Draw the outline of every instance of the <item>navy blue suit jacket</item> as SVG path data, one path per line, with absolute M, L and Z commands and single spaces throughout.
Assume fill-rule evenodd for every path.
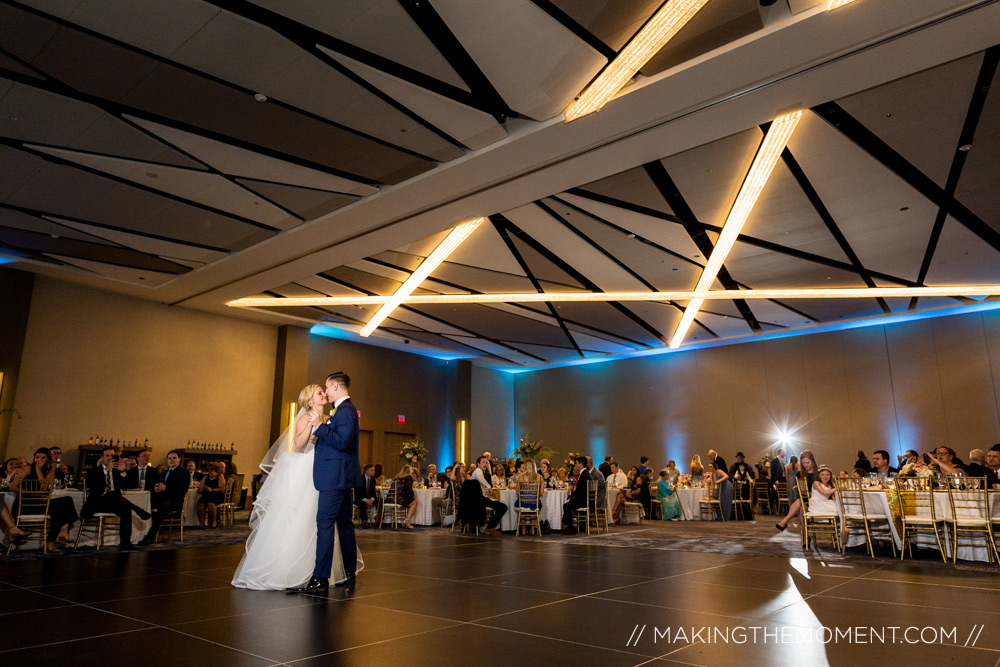
M 315 434 L 317 438 L 313 471 L 314 486 L 317 490 L 328 491 L 352 489 L 361 485 L 361 474 L 359 456 L 359 422 L 356 408 L 349 398 L 342 402 L 331 419 L 317 428 Z

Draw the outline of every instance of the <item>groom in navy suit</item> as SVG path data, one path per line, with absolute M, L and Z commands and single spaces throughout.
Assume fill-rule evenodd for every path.
M 361 484 L 359 453 L 359 422 L 357 410 L 350 400 L 348 393 L 351 378 L 343 372 L 335 372 L 326 379 L 327 396 L 335 408 L 329 421 L 319 426 L 314 434 L 317 438 L 313 471 L 314 484 L 319 493 L 317 517 L 317 539 L 314 575 L 304 587 L 289 589 L 294 592 L 309 592 L 327 589 L 332 568 L 335 526 L 339 535 L 340 545 L 347 580 L 337 585 L 354 586 L 357 563 L 357 553 L 351 496 L 352 490 Z

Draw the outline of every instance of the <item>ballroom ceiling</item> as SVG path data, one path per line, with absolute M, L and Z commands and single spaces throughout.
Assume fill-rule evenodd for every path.
M 298 306 L 248 310 L 225 308 L 226 301 L 247 296 L 355 296 L 392 294 L 457 223 L 478 215 L 489 218 L 414 294 L 682 291 L 693 290 L 772 118 L 791 107 L 805 112 L 716 281 L 716 290 L 1000 284 L 1000 91 L 995 2 L 860 1 L 831 13 L 818 0 L 787 0 L 763 8 L 754 0 L 712 0 L 601 113 L 564 125 L 561 114 L 661 5 L 660 0 L 311 0 L 205 1 L 3 0 L 0 10 L 0 253 L 19 268 L 174 305 L 281 323 L 329 325 L 351 338 L 379 306 Z M 365 341 L 512 368 L 663 348 L 688 303 L 665 301 L 402 305 Z M 976 302 L 960 297 L 714 300 L 702 307 L 687 341 L 726 339 Z

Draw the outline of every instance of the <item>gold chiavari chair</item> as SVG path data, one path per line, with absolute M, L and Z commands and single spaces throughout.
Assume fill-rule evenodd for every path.
M 541 483 L 518 483 L 516 507 L 517 515 L 517 523 L 515 535 L 519 535 L 523 525 L 541 536 L 540 523 L 540 505 L 542 490 Z
M 777 514 L 780 515 L 785 514 L 789 511 L 790 507 L 787 482 L 783 481 L 775 482 L 775 487 L 777 495 Z
M 397 501 L 397 488 L 395 484 L 391 484 L 383 489 L 381 494 L 383 497 L 381 517 L 379 528 L 383 527 L 387 521 L 392 524 L 392 526 L 395 530 L 400 522 L 400 513 L 404 518 L 406 510 Z
M 182 505 L 179 511 L 170 512 L 167 516 L 161 523 L 159 529 L 154 537 L 154 544 L 158 541 L 159 532 L 164 527 L 168 527 L 168 539 L 172 539 L 172 531 L 174 527 L 178 527 L 180 531 L 180 541 L 184 542 L 184 522 L 188 500 L 188 494 L 185 493 Z
M 596 529 L 598 533 L 603 532 L 608 532 L 607 510 L 606 506 L 601 506 L 599 491 L 595 491 L 591 500 L 588 492 L 588 501 L 594 503 L 590 508 L 590 524 Z M 605 493 L 605 504 L 606 502 L 606 491 Z
M 226 486 L 223 497 L 223 503 L 217 505 L 218 519 L 221 526 L 233 525 L 235 522 L 236 497 L 237 489 L 242 490 L 242 475 L 232 475 L 226 482 Z
M 98 512 L 89 517 L 85 518 L 81 516 L 79 520 L 80 524 L 74 544 L 74 549 L 78 548 L 82 534 L 88 526 L 95 528 L 96 546 L 96 551 L 102 548 L 104 539 L 106 534 L 113 529 L 120 527 L 120 518 L 117 514 L 104 512 Z M 83 503 L 86 504 L 88 492 L 84 484 L 83 495 Z
M 859 478 L 837 478 L 835 482 L 837 489 L 837 495 L 841 508 L 842 521 L 847 528 L 858 525 L 862 526 L 865 532 L 867 548 L 871 557 L 875 558 L 872 542 L 873 540 L 887 539 L 891 546 L 894 558 L 896 554 L 894 541 L 890 524 L 893 519 L 885 514 L 869 512 L 865 503 L 864 492 Z
M 720 484 L 710 484 L 707 488 L 707 495 L 699 501 L 699 510 L 700 516 L 703 520 L 707 512 L 709 521 L 715 520 L 716 514 L 721 514 L 721 504 L 719 496 L 720 492 Z
M 34 528 L 40 540 L 43 554 L 47 553 L 47 543 L 50 517 L 49 512 L 49 505 L 51 497 L 51 486 L 43 487 L 41 480 L 34 479 L 20 481 L 18 499 L 18 509 L 14 524 L 21 529 Z M 12 548 L 18 553 L 21 543 L 12 539 L 8 547 L 7 554 L 9 555 Z
M 581 532 L 585 529 L 588 535 L 590 534 L 591 520 L 591 510 L 596 508 L 596 500 L 598 484 L 597 480 L 587 480 L 587 500 L 584 507 L 575 509 L 573 513 L 575 519 L 577 523 L 577 530 Z
M 767 479 L 756 479 L 753 486 L 755 498 L 756 509 L 757 513 L 765 513 L 770 514 L 771 510 L 769 492 L 769 485 Z
M 752 498 L 752 485 L 747 482 L 733 482 L 734 496 L 733 500 L 736 519 L 754 519 L 754 504 Z
M 945 519 L 936 517 L 936 509 L 933 494 L 933 479 L 926 477 L 905 478 L 897 476 L 894 481 L 895 489 L 899 502 L 902 528 L 900 557 L 902 561 L 907 550 L 912 559 L 912 539 L 915 533 L 920 530 L 933 531 L 943 560 L 947 563 L 947 552 L 942 543 L 938 525 L 943 523 Z
M 974 536 L 986 537 L 990 562 L 1000 563 L 1000 556 L 996 548 L 990 511 L 986 478 L 967 477 L 963 475 L 944 475 L 944 480 L 947 487 L 951 509 L 951 524 L 952 536 L 951 547 L 953 564 L 957 562 L 957 556 L 959 533 Z
M 840 543 L 839 526 L 838 522 L 839 518 L 837 514 L 809 514 L 809 505 L 810 491 L 807 486 L 807 480 L 803 478 L 796 478 L 797 489 L 802 506 L 802 516 L 803 516 L 801 533 L 803 549 L 808 549 L 811 535 L 817 536 L 817 545 L 819 535 L 830 535 L 835 550 L 842 551 Z
M 648 506 L 646 509 L 650 520 L 657 519 L 662 520 L 662 511 L 661 502 L 658 484 L 652 483 L 649 485 L 650 497 L 650 501 Z

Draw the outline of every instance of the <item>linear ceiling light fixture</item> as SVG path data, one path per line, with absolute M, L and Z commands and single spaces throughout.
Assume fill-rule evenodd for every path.
M 781 116 L 773 121 L 755 158 L 695 289 L 696 297 L 702 297 L 709 292 L 725 260 L 735 243 L 748 217 L 759 197 L 788 141 L 802 116 L 802 110 Z M 702 304 L 701 298 L 695 298 L 689 304 L 669 344 L 672 349 L 678 347 L 682 341 Z
M 362 337 L 369 336 L 403 300 L 410 296 L 415 289 L 455 250 L 487 219 L 479 218 L 464 223 L 454 228 L 448 235 L 397 290 L 382 306 L 360 331 Z
M 678 33 L 709 0 L 668 0 L 603 71 L 566 110 L 564 119 L 567 123 L 601 109 L 605 103 L 621 90 L 632 77 L 671 39 Z
M 856 0 L 829 0 L 827 11 L 831 11 L 852 3 Z
M 994 285 L 967 285 L 924 287 L 848 288 L 786 288 L 751 290 L 712 290 L 701 296 L 692 291 L 674 292 L 605 292 L 470 294 L 446 294 L 412 295 L 402 299 L 398 303 L 415 305 L 570 302 L 628 302 L 712 300 L 730 300 L 736 298 L 750 300 L 783 299 L 828 299 L 883 298 L 1000 296 L 1000 284 Z M 339 296 L 335 297 L 307 297 L 295 298 L 250 297 L 228 302 L 231 307 L 353 306 L 383 305 L 395 296 Z

